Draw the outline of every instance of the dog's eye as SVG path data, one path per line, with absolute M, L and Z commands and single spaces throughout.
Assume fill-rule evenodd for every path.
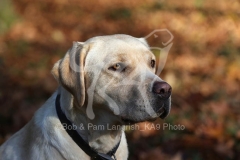
M 151 67 L 154 68 L 155 66 L 155 60 L 151 60 Z
M 125 65 L 124 65 L 121 63 L 117 63 L 115 64 L 107 69 L 110 69 L 108 70 L 119 71 L 125 71 L 126 68 Z
M 118 62 L 117 64 L 116 64 L 112 66 L 114 70 L 119 70 L 121 66 L 120 65 Z

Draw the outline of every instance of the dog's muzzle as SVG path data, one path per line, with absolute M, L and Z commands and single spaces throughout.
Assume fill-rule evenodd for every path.
M 155 81 L 153 85 L 152 92 L 158 95 L 158 97 L 161 101 L 162 103 L 163 101 L 162 106 L 159 106 L 161 107 L 157 109 L 157 113 L 161 114 L 160 115 L 160 118 L 164 119 L 169 113 L 170 109 L 170 102 L 169 97 L 171 96 L 172 88 L 168 83 L 161 81 Z

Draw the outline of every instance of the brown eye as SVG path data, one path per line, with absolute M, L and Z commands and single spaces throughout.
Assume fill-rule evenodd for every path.
M 113 66 L 109 67 L 109 70 L 113 70 L 114 71 L 120 70 L 121 66 L 119 63 L 114 64 Z
M 151 60 L 151 67 L 154 68 L 155 66 L 155 60 Z
M 116 64 L 112 66 L 114 70 L 119 70 L 121 66 L 120 65 L 118 62 L 117 64 Z
M 124 72 L 126 69 L 126 65 L 122 63 L 117 63 L 112 66 L 107 69 L 114 71 Z

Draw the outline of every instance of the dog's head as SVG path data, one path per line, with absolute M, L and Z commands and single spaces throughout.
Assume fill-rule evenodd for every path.
M 80 107 L 83 106 L 89 106 L 95 108 L 107 110 L 115 114 L 125 122 L 129 123 L 150 120 L 154 119 L 158 117 L 164 118 L 169 114 L 171 102 L 171 86 L 162 80 L 155 74 L 156 70 L 155 57 L 149 48 L 145 40 L 140 38 L 136 38 L 126 35 L 113 35 L 111 36 L 103 36 L 90 39 L 84 43 L 75 42 L 72 47 L 67 53 L 64 58 L 56 63 L 52 71 L 54 76 L 64 88 L 68 90 L 73 95 L 75 104 Z

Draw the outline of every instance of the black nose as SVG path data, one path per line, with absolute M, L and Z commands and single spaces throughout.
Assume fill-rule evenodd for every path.
M 154 82 L 152 90 L 154 94 L 155 93 L 158 94 L 162 99 L 166 99 L 170 97 L 172 90 L 171 86 L 167 83 L 165 82 L 161 82 L 158 81 Z

